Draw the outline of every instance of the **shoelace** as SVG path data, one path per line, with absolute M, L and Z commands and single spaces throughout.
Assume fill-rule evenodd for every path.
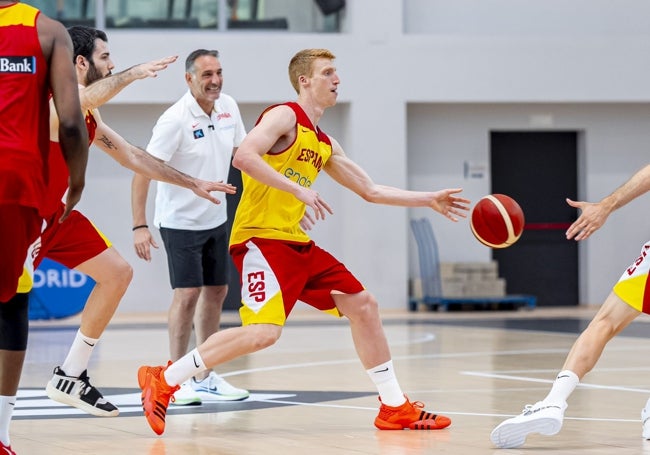
M 411 402 L 411 405 L 415 408 L 419 409 L 423 409 L 425 407 L 424 403 L 417 401 L 413 402 Z
M 215 373 L 210 373 L 208 377 L 207 386 L 209 390 L 219 390 L 219 384 L 222 380 L 222 378 Z
M 78 378 L 82 384 L 80 387 L 80 396 L 87 396 L 87 399 L 94 403 L 95 405 L 100 404 L 107 404 L 108 402 L 103 396 L 100 391 L 90 384 L 90 379 L 85 372 Z
M 80 388 L 80 395 L 85 395 L 92 390 L 93 386 L 90 383 L 90 378 L 87 376 L 83 376 L 83 375 L 78 378 L 81 382 L 82 384 Z
M 525 406 L 522 412 L 523 415 L 527 415 L 549 408 L 556 408 L 560 409 L 560 407 L 556 405 L 544 405 L 540 402 L 537 402 L 539 403 L 525 405 Z
M 163 375 L 163 371 L 167 368 L 159 366 L 151 369 L 150 373 L 153 377 L 157 377 L 159 378 Z M 170 400 L 173 404 L 176 401 L 174 393 L 180 389 L 180 385 L 178 385 L 174 387 L 170 386 L 171 392 L 170 396 Z M 171 360 L 170 362 L 169 360 L 167 367 L 172 364 Z
M 208 379 L 207 384 L 209 390 L 216 389 L 217 389 L 217 387 L 214 375 L 210 374 L 207 379 Z

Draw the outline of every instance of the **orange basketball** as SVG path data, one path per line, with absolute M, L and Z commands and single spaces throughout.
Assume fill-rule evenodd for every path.
M 472 210 L 470 223 L 471 229 L 475 237 L 483 244 L 492 248 L 505 248 L 510 246 L 516 242 L 522 234 L 525 222 L 523 211 L 517 202 L 509 196 L 502 194 L 493 194 L 482 197 Z

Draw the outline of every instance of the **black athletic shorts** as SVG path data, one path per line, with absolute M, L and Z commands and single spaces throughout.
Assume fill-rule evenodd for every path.
M 196 231 L 173 229 L 161 227 L 160 231 L 167 255 L 171 289 L 226 285 L 228 281 L 229 258 L 228 253 L 228 239 L 226 223 L 213 229 Z

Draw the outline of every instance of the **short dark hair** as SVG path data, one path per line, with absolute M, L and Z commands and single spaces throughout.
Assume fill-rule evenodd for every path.
M 185 68 L 186 72 L 193 73 L 194 71 L 194 64 L 196 59 L 203 56 L 208 55 L 212 56 L 219 59 L 219 52 L 216 50 L 197 49 L 189 54 L 185 62 Z
M 95 40 L 98 38 L 105 42 L 108 42 L 107 34 L 103 31 L 92 27 L 77 25 L 67 28 L 68 32 L 72 40 L 74 49 L 73 62 L 76 61 L 77 56 L 81 55 L 91 62 L 92 62 L 92 55 L 95 49 Z

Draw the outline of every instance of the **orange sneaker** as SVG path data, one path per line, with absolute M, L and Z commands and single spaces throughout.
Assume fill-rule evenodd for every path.
M 148 366 L 143 366 L 138 369 L 138 381 L 139 385 L 142 390 L 141 399 L 145 416 L 150 426 L 156 434 L 160 435 L 164 432 L 166 412 L 171 398 L 173 401 L 173 393 L 180 388 L 178 385 L 174 386 L 168 385 L 164 377 L 164 371 L 172 364 L 171 360 L 166 367 L 158 366 L 154 367 Z
M 430 413 L 423 410 L 424 404 L 420 402 L 410 402 L 407 397 L 406 402 L 398 407 L 394 407 L 388 406 L 382 403 L 380 408 L 379 413 L 374 422 L 375 426 L 381 430 L 400 430 L 408 428 L 412 430 L 433 430 L 446 428 L 451 424 L 451 420 L 447 417 Z

